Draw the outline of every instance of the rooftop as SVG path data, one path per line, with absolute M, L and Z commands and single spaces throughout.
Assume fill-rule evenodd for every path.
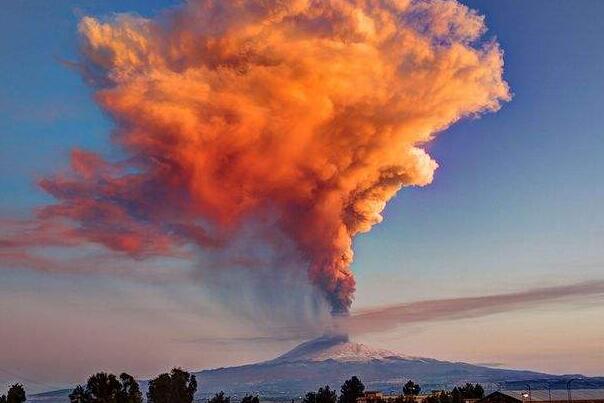
M 504 390 L 499 392 L 510 396 L 522 401 L 546 402 L 553 401 L 568 401 L 568 393 L 566 389 L 560 390 L 561 389 L 551 390 L 551 400 L 550 397 L 550 391 L 546 389 L 532 390 L 530 391 L 530 400 L 528 394 L 528 389 L 524 390 Z M 571 389 L 571 397 L 572 401 L 593 400 L 600 400 L 604 401 L 604 389 Z

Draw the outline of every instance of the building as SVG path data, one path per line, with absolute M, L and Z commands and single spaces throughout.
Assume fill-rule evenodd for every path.
M 504 391 L 497 391 L 490 394 L 479 400 L 477 403 L 560 403 L 604 403 L 604 389 L 573 389 L 569 391 L 565 389 L 563 390 L 548 390 Z
M 426 395 L 404 396 L 400 394 L 385 394 L 380 391 L 365 391 L 361 397 L 357 398 L 356 403 L 418 403 L 422 403 L 426 397 L 431 395 Z
M 356 403 L 372 403 L 383 402 L 385 399 L 383 392 L 377 391 L 365 391 L 361 397 L 357 398 Z

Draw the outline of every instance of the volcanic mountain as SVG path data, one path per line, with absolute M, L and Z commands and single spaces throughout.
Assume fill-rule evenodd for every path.
M 347 336 L 326 336 L 303 343 L 292 350 L 274 359 L 255 364 L 201 371 L 196 373 L 200 391 L 211 393 L 222 390 L 234 394 L 252 392 L 259 393 L 266 397 L 294 397 L 327 384 L 336 389 L 347 379 L 354 375 L 358 376 L 368 388 L 390 392 L 400 391 L 403 383 L 410 379 L 420 383 L 424 390 L 441 389 L 448 389 L 467 382 L 480 383 L 493 390 L 502 384 L 518 381 L 545 379 L 562 381 L 569 376 L 555 376 L 531 371 L 494 368 L 458 362 L 439 361 L 434 359 L 408 356 L 391 351 L 372 348 L 362 344 L 351 342 Z
M 523 389 L 527 382 L 546 379 L 552 388 L 565 387 L 565 381 L 571 378 L 584 378 L 580 375 L 568 375 L 558 376 L 529 371 L 494 368 L 458 362 L 449 362 L 426 358 L 408 356 L 386 350 L 372 348 L 362 344 L 352 342 L 345 336 L 325 336 L 303 343 L 290 351 L 272 360 L 247 365 L 206 370 L 195 373 L 198 383 L 198 398 L 205 398 L 219 391 L 238 397 L 248 393 L 259 394 L 267 400 L 289 401 L 321 386 L 328 385 L 337 390 L 344 381 L 354 375 L 358 376 L 369 390 L 380 390 L 386 392 L 400 392 L 403 383 L 410 379 L 419 383 L 424 391 L 439 389 L 448 389 L 467 382 L 480 383 L 488 389 L 519 386 Z M 30 396 L 27 401 L 65 402 L 70 391 L 64 390 Z M 604 384 L 604 378 L 586 378 L 593 384 Z M 149 381 L 140 381 L 141 387 L 145 392 Z

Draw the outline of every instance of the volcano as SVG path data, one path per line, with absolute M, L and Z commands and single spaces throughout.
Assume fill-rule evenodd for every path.
M 358 376 L 369 390 L 378 390 L 388 393 L 400 393 L 403 383 L 410 379 L 419 383 L 424 391 L 447 389 L 467 382 L 480 383 L 488 390 L 503 387 L 525 387 L 526 383 L 546 379 L 553 388 L 564 388 L 569 378 L 583 378 L 592 384 L 604 386 L 604 378 L 589 378 L 578 375 L 551 375 L 532 371 L 495 368 L 459 362 L 440 361 L 435 359 L 409 356 L 387 350 L 374 348 L 350 341 L 347 336 L 337 335 L 322 337 L 308 341 L 271 360 L 247 365 L 206 370 L 195 373 L 198 383 L 198 398 L 206 398 L 215 393 L 222 391 L 234 397 L 240 397 L 248 393 L 258 394 L 266 400 L 289 401 L 321 386 L 328 385 L 337 390 L 344 381 L 352 376 Z M 69 389 L 30 396 L 27 401 L 49 403 L 68 401 Z M 141 388 L 146 392 L 148 381 L 140 381 Z
M 196 373 L 199 384 L 199 390 L 205 393 L 214 393 L 221 390 L 233 394 L 258 393 L 264 397 L 283 398 L 295 398 L 320 386 L 329 385 L 337 390 L 344 381 L 354 375 L 358 376 L 370 390 L 378 390 L 389 393 L 400 392 L 403 383 L 410 379 L 420 383 L 424 391 L 447 389 L 466 382 L 481 383 L 488 389 L 495 389 L 502 385 L 541 379 L 547 379 L 554 383 L 571 377 L 564 375 L 551 375 L 532 371 L 495 368 L 459 362 L 440 361 L 435 359 L 410 356 L 387 350 L 378 349 L 350 341 L 347 336 L 338 335 L 321 337 L 301 344 L 290 351 L 272 360 L 249 365 L 207 370 Z

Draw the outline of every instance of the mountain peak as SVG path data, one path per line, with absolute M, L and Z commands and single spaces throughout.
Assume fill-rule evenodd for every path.
M 286 353 L 276 358 L 273 362 L 287 362 L 310 361 L 316 362 L 320 361 L 333 360 L 341 362 L 362 362 L 374 360 L 395 359 L 409 359 L 409 357 L 388 350 L 372 348 L 360 343 L 350 342 L 348 335 L 327 335 L 303 343 Z

